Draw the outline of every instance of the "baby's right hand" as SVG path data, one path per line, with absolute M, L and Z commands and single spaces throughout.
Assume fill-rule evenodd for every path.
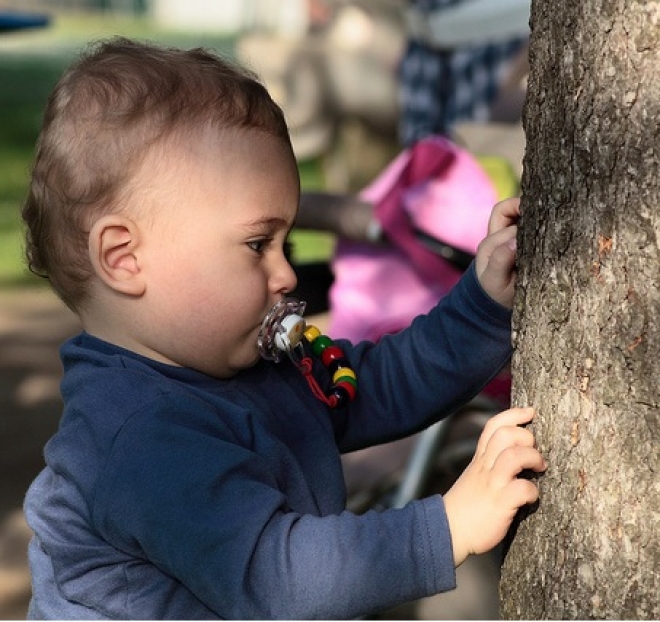
M 488 227 L 488 234 L 478 246 L 475 261 L 475 266 L 478 279 L 485 292 L 495 301 L 508 308 L 512 309 L 516 276 L 516 241 L 517 229 L 516 225 L 520 216 L 520 199 L 514 198 L 498 202 L 492 211 Z
M 542 473 L 546 468 L 546 463 L 536 448 L 534 438 L 530 431 L 518 426 L 530 422 L 534 415 L 534 410 L 530 408 L 513 408 L 497 415 L 488 421 L 480 437 L 474 457 L 464 472 L 443 498 L 452 538 L 455 566 L 459 566 L 469 555 L 485 553 L 497 545 L 505 536 L 519 508 L 526 504 L 534 503 L 538 498 L 538 489 L 534 482 L 518 477 L 525 468 Z

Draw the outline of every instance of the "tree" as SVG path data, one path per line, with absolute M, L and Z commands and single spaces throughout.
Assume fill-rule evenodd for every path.
M 519 241 L 519 281 L 514 312 L 513 403 L 536 406 L 538 413 L 533 429 L 550 469 L 539 479 L 540 505 L 520 522 L 504 563 L 501 584 L 502 617 L 531 619 L 660 618 L 660 176 L 660 79 L 660 0 L 533 0 L 531 17 L 530 74 L 523 121 L 526 134 Z

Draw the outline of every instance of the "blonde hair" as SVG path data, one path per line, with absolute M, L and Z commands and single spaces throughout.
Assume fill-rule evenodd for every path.
M 77 310 L 85 298 L 92 271 L 87 250 L 88 229 L 93 218 L 117 207 L 121 194 L 149 149 L 158 141 L 175 133 L 209 125 L 222 129 L 258 129 L 290 142 L 283 113 L 254 74 L 204 49 L 184 50 L 160 47 L 117 37 L 91 45 L 65 73 L 54 88 L 46 106 L 27 198 L 22 211 L 26 229 L 26 257 L 31 271 L 49 279 L 54 290 L 71 309 Z

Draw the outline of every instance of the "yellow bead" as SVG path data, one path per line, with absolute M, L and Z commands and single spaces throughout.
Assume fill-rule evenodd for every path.
M 311 343 L 318 337 L 321 335 L 320 330 L 316 327 L 312 325 L 308 325 L 305 331 L 304 330 L 304 335 L 308 342 Z
M 333 383 L 337 382 L 339 378 L 345 377 L 356 379 L 356 375 L 354 371 L 348 367 L 344 367 L 338 369 L 333 375 Z

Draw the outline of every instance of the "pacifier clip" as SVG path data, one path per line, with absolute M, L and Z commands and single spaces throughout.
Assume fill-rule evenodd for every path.
M 354 399 L 357 391 L 356 375 L 341 348 L 335 344 L 331 338 L 321 333 L 316 326 L 308 325 L 302 316 L 307 303 L 288 297 L 275 304 L 263 320 L 257 343 L 260 354 L 264 359 L 279 362 L 285 353 L 305 377 L 314 396 L 331 408 L 342 408 Z M 331 389 L 325 394 L 312 374 L 313 366 L 312 358 L 306 354 L 303 341 L 307 341 L 314 356 L 320 359 L 329 372 L 333 383 Z

